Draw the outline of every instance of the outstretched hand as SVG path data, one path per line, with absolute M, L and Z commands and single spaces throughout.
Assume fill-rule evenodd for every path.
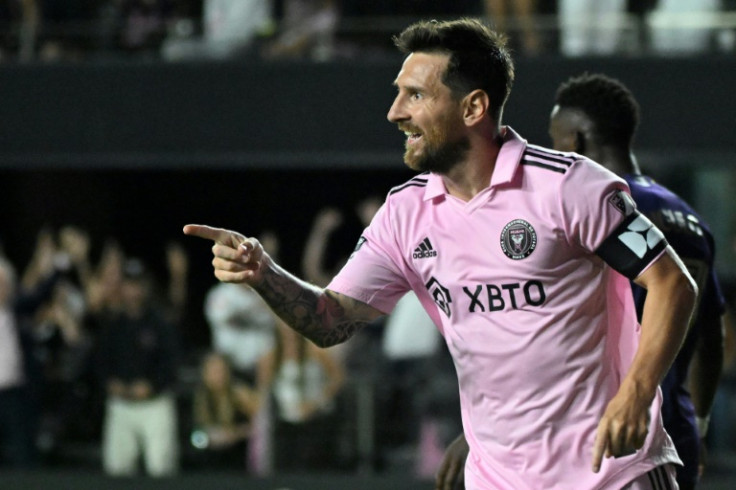
M 212 251 L 214 258 L 212 262 L 215 277 L 222 282 L 245 283 L 253 286 L 259 284 L 262 280 L 264 267 L 269 259 L 259 241 L 254 238 L 248 238 L 239 233 L 229 230 L 202 225 L 188 224 L 183 229 L 184 234 L 214 241 Z

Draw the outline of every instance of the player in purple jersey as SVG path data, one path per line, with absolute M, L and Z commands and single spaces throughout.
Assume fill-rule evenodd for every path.
M 394 84 L 398 92 L 387 117 L 407 135 L 404 162 L 422 174 L 393 189 L 360 240 L 349 261 L 325 289 L 309 285 L 278 266 L 256 240 L 228 230 L 188 224 L 183 232 L 214 241 L 212 263 L 218 280 L 249 283 L 287 324 L 322 347 L 341 343 L 377 317 L 387 314 L 407 291 L 413 290 L 447 342 L 459 379 L 463 428 L 470 449 L 465 468 L 465 484 L 473 490 L 672 488 L 677 454 L 661 423 L 659 385 L 684 340 L 698 287 L 660 231 L 636 209 L 624 180 L 586 158 L 530 145 L 500 120 L 513 80 L 513 65 L 503 39 L 480 22 L 468 19 L 448 22 L 419 22 L 409 27 L 394 40 L 406 57 Z M 628 278 L 649 290 L 640 326 L 637 320 Z
M 570 79 L 558 88 L 550 122 L 550 133 L 556 150 L 575 151 L 588 157 L 623 177 L 629 185 L 638 208 L 663 231 L 667 240 L 683 260 L 698 285 L 700 293 L 688 336 L 672 367 L 662 383 L 663 395 L 662 411 L 665 428 L 673 439 L 684 466 L 677 469 L 680 489 L 693 489 L 698 478 L 700 440 L 705 434 L 710 411 L 721 374 L 723 361 L 723 331 L 722 316 L 725 312 L 725 303 L 714 269 L 714 240 L 706 223 L 684 200 L 642 173 L 630 148 L 639 120 L 639 107 L 631 92 L 619 81 L 600 74 L 586 74 Z M 646 296 L 646 290 L 632 285 L 639 316 Z

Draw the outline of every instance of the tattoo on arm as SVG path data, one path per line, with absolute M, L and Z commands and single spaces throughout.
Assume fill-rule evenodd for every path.
M 264 271 L 264 280 L 256 289 L 274 312 L 286 322 L 289 326 L 321 347 L 327 347 L 341 343 L 352 337 L 355 333 L 374 319 L 370 307 L 353 299 L 330 292 L 302 281 L 282 269 L 269 268 Z

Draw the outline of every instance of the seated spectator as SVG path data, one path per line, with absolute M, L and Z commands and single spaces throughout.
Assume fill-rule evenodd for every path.
M 248 441 L 251 435 L 251 423 L 258 410 L 258 398 L 255 391 L 246 385 L 232 379 L 229 364 L 223 355 L 216 353 L 207 354 L 202 362 L 200 383 L 194 393 L 193 415 L 194 429 L 191 439 L 192 444 L 200 451 L 204 465 L 208 468 L 234 469 L 245 467 Z

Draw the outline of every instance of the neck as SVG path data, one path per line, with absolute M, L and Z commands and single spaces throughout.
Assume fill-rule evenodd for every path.
M 495 164 L 501 145 L 501 140 L 497 132 L 492 138 L 487 136 L 479 138 L 475 141 L 471 140 L 471 148 L 465 160 L 457 165 L 442 178 L 449 194 L 467 202 L 485 189 L 489 187 Z
M 608 169 L 620 176 L 627 174 L 640 174 L 640 169 L 633 154 L 629 148 L 622 149 L 613 147 L 602 147 L 597 157 L 593 159 Z

